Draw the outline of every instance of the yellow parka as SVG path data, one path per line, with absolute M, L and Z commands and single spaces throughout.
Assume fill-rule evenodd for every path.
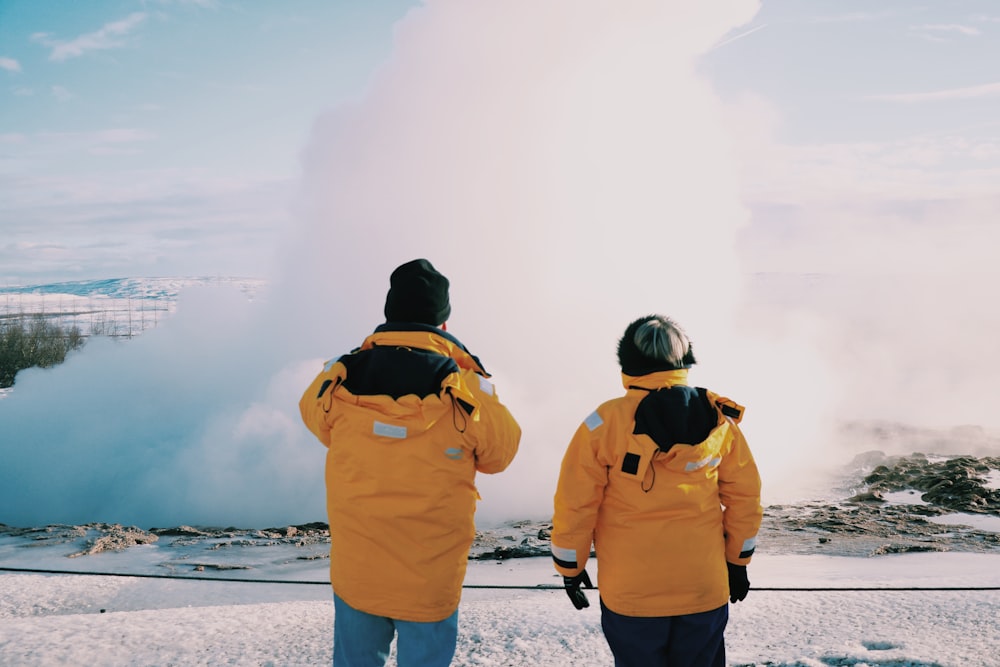
M 328 449 L 326 460 L 327 507 L 331 538 L 331 580 L 334 592 L 350 606 L 371 614 L 409 621 L 434 622 L 448 617 L 458 606 L 470 547 L 475 534 L 474 515 L 478 495 L 474 482 L 476 472 L 495 473 L 504 470 L 516 455 L 521 429 L 501 401 L 481 364 L 459 341 L 441 329 L 419 324 L 388 323 L 378 328 L 356 351 L 328 363 L 301 397 L 300 410 L 305 424 Z
M 747 565 L 754 550 L 762 515 L 759 472 L 738 424 L 744 408 L 709 391 L 688 387 L 686 368 L 634 377 L 622 374 L 627 394 L 602 404 L 577 430 L 564 456 L 555 499 L 551 548 L 556 568 L 563 576 L 575 576 L 585 568 L 593 544 L 598 563 L 598 585 L 604 605 L 618 614 L 641 617 L 682 615 L 707 611 L 724 606 L 729 598 L 727 563 Z

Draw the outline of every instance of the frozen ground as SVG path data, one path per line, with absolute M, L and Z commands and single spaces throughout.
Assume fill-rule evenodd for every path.
M 0 575 L 0 665 L 329 665 L 333 609 L 328 586 L 5 573 Z M 754 589 L 745 601 L 732 606 L 727 638 L 730 665 L 919 667 L 942 666 L 998 666 L 1000 591 L 788 591 L 772 588 L 1000 586 L 1000 554 L 924 553 L 866 558 L 761 554 L 750 567 Z M 545 557 L 499 561 L 472 561 L 466 583 L 470 586 L 524 586 L 528 588 L 468 588 L 460 608 L 460 638 L 454 665 L 611 665 L 611 659 L 601 634 L 596 593 L 588 610 L 575 611 L 561 590 L 531 588 L 559 583 Z M 301 569 L 302 580 L 323 579 L 326 564 L 316 562 Z
M 749 568 L 753 589 L 745 601 L 732 606 L 727 641 L 730 665 L 748 667 L 1000 667 L 1000 525 L 994 508 L 1000 481 L 995 458 L 913 456 L 889 460 L 878 456 L 877 477 L 858 472 L 876 485 L 852 484 L 853 498 L 767 508 L 760 551 Z M 102 524 L 0 529 L 0 665 L 34 666 L 63 665 L 212 665 L 285 666 L 330 664 L 333 608 L 327 574 L 329 539 L 324 524 L 264 529 L 145 529 Z M 460 614 L 460 638 L 454 665 L 505 666 L 535 665 L 584 667 L 613 664 L 601 632 L 596 592 L 590 592 L 592 607 L 578 613 L 564 596 L 549 560 L 546 522 L 521 521 L 481 530 L 473 547 Z M 944 479 L 966 490 L 941 496 L 907 486 L 940 487 Z M 105 573 L 129 573 L 140 577 L 111 577 Z
M 186 289 L 209 286 L 237 288 L 252 299 L 264 287 L 265 281 L 253 278 L 224 277 L 184 277 L 180 278 L 125 278 L 81 281 L 22 286 L 12 285 L 0 285 L 0 319 L 39 316 L 65 327 L 77 327 L 84 336 L 95 334 L 124 337 L 132 337 L 158 325 L 175 312 L 180 293 Z

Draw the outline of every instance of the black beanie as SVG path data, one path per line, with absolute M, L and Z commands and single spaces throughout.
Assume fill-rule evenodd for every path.
M 663 320 L 662 316 L 648 315 L 637 319 L 629 324 L 618 344 L 618 360 L 623 373 L 632 377 L 636 377 L 655 372 L 689 368 L 697 362 L 689 341 L 688 348 L 681 361 L 680 365 L 675 365 L 665 360 L 646 356 L 637 346 L 634 340 L 636 332 L 640 326 L 651 320 L 658 319 Z
M 390 276 L 390 289 L 387 295 L 384 311 L 387 321 L 414 322 L 437 326 L 447 321 L 451 311 L 448 288 L 450 283 L 447 278 L 438 272 L 427 259 L 417 259 L 397 267 Z

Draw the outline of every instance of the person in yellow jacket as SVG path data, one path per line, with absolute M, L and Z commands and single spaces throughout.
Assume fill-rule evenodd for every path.
M 399 667 L 449 665 L 456 649 L 458 606 L 470 548 L 475 532 L 476 474 L 503 472 L 517 453 L 521 429 L 499 397 L 482 364 L 446 328 L 450 312 L 449 281 L 423 258 L 400 265 L 392 274 L 384 311 L 387 320 L 355 350 L 328 362 L 302 396 L 299 407 L 305 424 L 328 449 L 325 470 L 331 546 L 330 573 L 335 605 L 333 664 L 337 667 L 365 667 L 385 664 L 395 634 Z
M 590 605 L 581 587 L 593 588 L 585 567 L 593 545 L 597 561 L 603 631 L 618 667 L 721 667 L 725 665 L 724 631 L 728 618 L 728 603 L 744 599 L 750 586 L 745 569 L 753 554 L 762 517 L 760 476 L 739 424 L 743 407 L 710 391 L 687 385 L 688 369 L 696 362 L 687 336 L 675 322 L 661 315 L 650 315 L 630 322 L 617 348 L 626 395 L 602 403 L 578 428 L 565 453 L 555 496 L 551 549 L 556 570 L 563 576 L 567 593 L 577 610 Z

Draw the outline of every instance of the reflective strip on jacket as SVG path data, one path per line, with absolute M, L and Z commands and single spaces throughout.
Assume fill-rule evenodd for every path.
M 752 556 L 762 516 L 759 473 L 738 423 L 743 407 L 706 390 L 687 387 L 687 369 L 658 372 L 639 377 L 622 376 L 627 394 L 603 404 L 579 426 L 564 456 L 554 504 L 552 553 L 558 573 L 572 577 L 585 568 L 593 544 L 598 563 L 598 585 L 603 602 L 614 612 L 630 616 L 670 616 L 703 612 L 726 605 L 729 595 L 726 561 L 746 565 Z M 643 399 L 660 389 L 670 390 L 674 387 L 684 387 L 674 394 L 702 412 L 707 426 L 704 438 L 687 445 L 682 439 L 664 451 L 641 426 Z M 687 414 L 688 404 L 676 408 L 678 415 Z M 677 424 L 665 423 L 661 428 L 675 428 Z
M 326 461 L 327 507 L 331 538 L 331 581 L 336 594 L 352 607 L 376 615 L 409 621 L 432 622 L 448 617 L 458 606 L 470 547 L 475 534 L 474 515 L 478 494 L 474 483 L 476 472 L 495 473 L 506 469 L 517 452 L 521 428 L 498 398 L 481 364 L 450 334 L 431 326 L 388 322 L 377 329 L 356 351 L 328 363 L 301 397 L 300 410 L 305 424 L 328 449 Z

